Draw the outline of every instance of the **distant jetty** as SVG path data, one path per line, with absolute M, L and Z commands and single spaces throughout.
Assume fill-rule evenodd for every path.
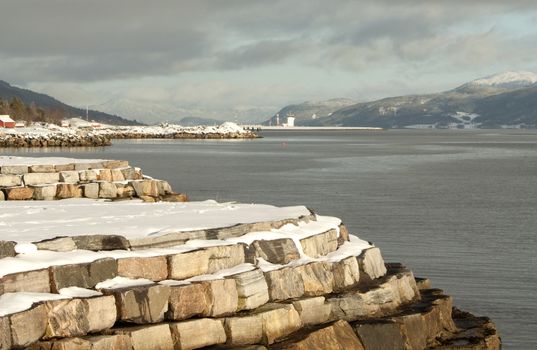
M 233 123 L 226 122 L 219 126 L 204 126 L 186 127 L 170 124 L 164 124 L 156 126 L 121 126 L 97 125 L 69 126 L 62 127 L 50 124 L 38 124 L 23 128 L 0 129 L 0 147 L 24 148 L 29 147 L 98 147 L 111 145 L 111 140 L 116 139 L 232 139 L 252 139 L 260 137 L 257 133 L 243 128 Z

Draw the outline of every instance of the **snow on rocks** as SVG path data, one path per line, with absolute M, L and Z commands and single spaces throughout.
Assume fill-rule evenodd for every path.
M 259 136 L 231 122 L 226 122 L 219 126 L 202 126 L 186 127 L 170 124 L 163 124 L 156 126 L 121 126 L 85 124 L 73 125 L 73 127 L 60 127 L 53 124 L 47 124 L 39 123 L 25 128 L 5 129 L 0 134 L 0 147 L 52 147 L 107 146 L 111 144 L 111 139 L 131 139 L 154 138 L 179 139 L 230 139 L 255 138 Z

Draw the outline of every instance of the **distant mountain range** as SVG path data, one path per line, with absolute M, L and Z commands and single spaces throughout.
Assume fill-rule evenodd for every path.
M 280 119 L 285 121 L 285 116 L 291 114 L 295 116 L 297 125 L 320 126 L 367 126 L 388 128 L 415 127 L 497 128 L 508 126 L 537 127 L 537 74 L 529 72 L 505 72 L 469 82 L 452 90 L 433 94 L 390 97 L 375 101 L 350 104 L 341 108 L 334 104 L 327 108 L 326 101 L 317 103 L 308 102 L 303 104 L 286 106 L 279 111 Z M 274 125 L 275 115 L 264 123 Z
M 318 119 L 323 119 L 330 116 L 335 111 L 351 105 L 356 104 L 356 101 L 344 98 L 335 98 L 330 100 L 314 102 L 309 101 L 298 104 L 289 105 L 281 109 L 272 117 L 263 123 L 265 125 L 277 125 L 285 122 L 288 115 L 293 115 L 296 119 L 298 124 L 305 124 L 314 122 Z
M 178 123 L 182 125 L 187 125 L 183 121 L 191 123 L 197 120 L 201 123 L 196 125 L 207 125 L 220 124 L 225 121 L 230 121 L 248 124 L 256 124 L 261 122 L 273 113 L 276 108 L 270 107 L 219 108 L 212 109 L 198 106 L 181 106 L 170 103 L 143 101 L 126 98 L 116 98 L 108 101 L 98 106 L 99 109 L 112 114 L 117 114 L 149 124 L 153 124 L 161 122 L 167 122 Z
M 8 101 L 16 97 L 23 101 L 26 104 L 35 103 L 36 106 L 43 108 L 59 108 L 67 112 L 70 117 L 85 117 L 86 113 L 86 110 L 68 105 L 48 95 L 21 88 L 15 87 L 4 81 L 0 80 L 0 98 Z M 89 110 L 89 118 L 98 122 L 115 125 L 139 125 L 140 123 L 117 116 L 94 110 Z

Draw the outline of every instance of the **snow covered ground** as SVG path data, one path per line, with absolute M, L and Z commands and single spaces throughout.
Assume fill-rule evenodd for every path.
M 311 214 L 305 206 L 285 207 L 281 208 L 268 205 L 254 204 L 219 203 L 213 201 L 178 203 L 163 202 L 153 203 L 146 203 L 137 200 L 114 202 L 102 200 L 80 199 L 70 199 L 58 201 L 3 201 L 0 216 L 0 230 L 3 240 L 20 242 L 33 242 L 61 236 L 73 236 L 97 234 L 108 234 L 121 235 L 129 239 L 157 236 L 171 233 L 232 226 L 236 224 L 289 219 Z

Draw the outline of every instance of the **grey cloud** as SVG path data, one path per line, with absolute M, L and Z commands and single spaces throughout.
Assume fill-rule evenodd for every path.
M 381 65 L 389 62 L 430 60 L 432 56 L 452 56 L 451 47 L 463 48 L 461 55 L 469 55 L 473 37 L 482 33 L 469 33 L 449 34 L 449 28 L 454 25 L 470 23 L 477 18 L 511 12 L 535 11 L 534 1 L 465 1 L 461 0 L 447 1 L 403 0 L 360 1 L 284 0 L 262 1 L 241 0 L 219 1 L 204 0 L 190 1 L 101 0 L 87 1 L 65 0 L 3 0 L 0 17 L 0 77 L 16 81 L 75 81 L 120 79 L 159 75 L 169 75 L 190 71 L 229 70 L 290 62 L 326 67 L 334 66 L 350 70 L 362 70 L 372 65 Z M 493 39 L 488 38 L 486 44 L 494 55 L 508 44 L 498 32 Z

